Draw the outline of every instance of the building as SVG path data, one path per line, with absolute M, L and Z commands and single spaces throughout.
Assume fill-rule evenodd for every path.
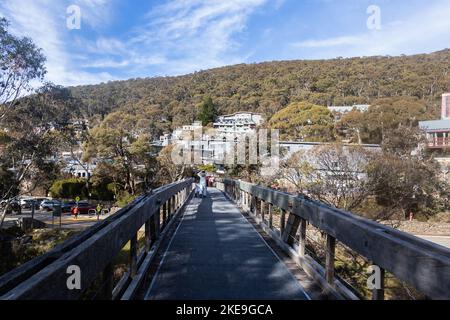
M 213 124 L 214 129 L 220 134 L 226 134 L 224 135 L 233 134 L 241 134 L 250 133 L 256 130 L 256 128 L 264 122 L 263 115 L 249 112 L 239 112 L 229 115 L 219 116 Z
M 446 93 L 442 95 L 442 99 L 441 114 L 441 119 L 449 120 L 450 118 L 450 93 Z
M 300 151 L 309 151 L 317 147 L 330 144 L 331 143 L 317 142 L 308 142 L 286 141 L 280 141 L 280 149 L 282 157 L 286 159 L 290 157 L 294 154 Z M 344 148 L 355 146 L 360 146 L 367 150 L 381 151 L 381 146 L 377 144 L 344 144 Z
M 241 138 L 256 133 L 256 128 L 264 122 L 263 115 L 250 112 L 239 112 L 234 114 L 219 116 L 213 124 L 213 129 L 203 128 L 202 123 L 197 121 L 189 125 L 185 125 L 176 129 L 171 133 L 167 133 L 160 137 L 158 141 L 153 142 L 153 145 L 163 147 L 172 144 L 183 144 L 184 148 L 201 155 L 201 158 L 204 164 L 219 164 L 223 163 L 224 155 L 239 142 Z M 191 137 L 188 139 L 184 138 Z
M 450 146 L 449 142 L 450 132 L 450 93 L 442 94 L 441 116 L 441 120 L 419 121 L 419 128 L 423 130 L 426 134 L 427 144 L 428 149 L 442 149 L 446 148 Z
M 370 109 L 370 105 L 360 104 L 362 105 L 342 106 L 328 106 L 328 108 L 332 113 L 335 117 L 336 120 L 340 120 L 344 115 L 354 110 L 356 110 L 362 112 L 366 112 Z
M 97 165 L 97 161 L 95 160 L 90 163 L 85 163 L 80 161 L 82 153 L 80 149 L 79 151 L 73 154 L 70 152 L 62 152 L 59 160 L 64 163 L 63 172 L 67 173 L 75 177 L 87 179 L 92 176 Z

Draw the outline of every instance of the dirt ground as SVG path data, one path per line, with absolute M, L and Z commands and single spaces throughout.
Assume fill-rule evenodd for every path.
M 385 224 L 405 232 L 417 235 L 423 235 L 444 236 L 450 236 L 450 223 L 446 222 L 431 222 L 409 221 L 386 221 L 382 223 Z
M 427 222 L 423 222 L 413 221 L 412 222 L 406 221 L 407 222 L 402 222 L 399 228 L 402 231 L 418 235 L 431 235 L 450 236 L 450 223 Z

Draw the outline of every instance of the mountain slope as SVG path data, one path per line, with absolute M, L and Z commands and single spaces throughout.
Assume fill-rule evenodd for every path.
M 87 115 L 106 114 L 119 108 L 131 112 L 142 113 L 151 110 L 151 114 L 156 115 L 155 121 L 166 119 L 174 126 L 193 120 L 196 116 L 198 104 L 205 95 L 211 96 L 221 114 L 244 110 L 263 113 L 269 117 L 290 103 L 296 101 L 306 101 L 321 105 L 339 105 L 359 103 L 368 103 L 380 97 L 403 96 L 413 96 L 424 100 L 430 113 L 437 115 L 440 97 L 443 92 L 450 90 L 450 48 L 436 53 L 409 56 L 387 57 L 388 56 L 324 60 L 308 60 L 286 61 L 236 65 L 203 71 L 183 76 L 150 78 L 111 82 L 95 85 L 74 87 L 70 88 L 74 96 L 83 99 Z

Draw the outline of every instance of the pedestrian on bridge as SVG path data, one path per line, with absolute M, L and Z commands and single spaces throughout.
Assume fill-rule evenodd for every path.
M 202 197 L 206 197 L 207 195 L 207 188 L 206 175 L 205 171 L 201 171 L 198 175 L 200 179 L 200 188 L 201 186 Z

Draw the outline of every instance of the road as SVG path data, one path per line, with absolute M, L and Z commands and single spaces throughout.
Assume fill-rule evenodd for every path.
M 450 236 L 440 236 L 422 235 L 415 235 L 418 237 L 423 239 L 440 245 L 445 247 L 450 248 Z
M 61 224 L 62 228 L 69 229 L 83 229 L 91 226 L 97 223 L 97 216 L 93 215 L 79 215 L 78 219 L 74 219 L 70 214 L 64 213 L 61 219 Z M 31 211 L 22 210 L 22 214 L 18 215 L 15 214 L 6 216 L 3 228 L 8 228 L 14 225 L 17 220 L 21 218 L 27 217 L 31 217 Z M 52 212 L 46 212 L 36 211 L 34 217 L 37 220 L 41 221 L 45 223 L 50 227 L 52 226 Z M 54 217 L 54 226 L 59 228 L 59 217 Z M 100 220 L 106 219 L 109 215 L 101 215 Z

